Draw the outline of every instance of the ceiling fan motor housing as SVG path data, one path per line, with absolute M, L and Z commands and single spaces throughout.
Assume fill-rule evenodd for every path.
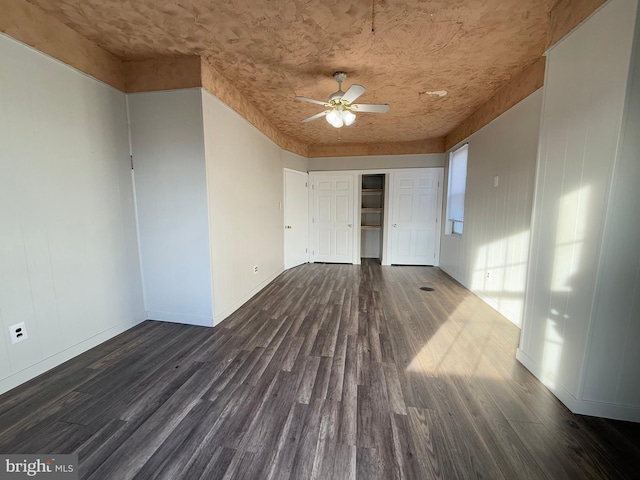
M 345 81 L 347 77 L 347 74 L 343 72 L 335 72 L 333 76 L 335 80 L 339 83 L 341 83 Z
M 333 77 L 339 85 L 339 90 L 330 95 L 328 102 L 331 103 L 339 103 L 333 101 L 338 100 L 345 94 L 342 90 L 342 83 L 347 79 L 347 74 L 343 72 L 335 72 Z

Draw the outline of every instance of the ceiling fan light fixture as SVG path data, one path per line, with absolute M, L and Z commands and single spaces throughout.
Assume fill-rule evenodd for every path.
M 349 126 L 353 124 L 356 119 L 356 115 L 352 112 L 348 110 L 344 110 L 341 108 L 335 108 L 326 115 L 326 119 L 329 124 L 336 128 L 340 128 L 344 126 Z
M 353 125 L 356 120 L 356 114 L 353 112 L 374 113 L 386 113 L 389 109 L 389 104 L 357 104 L 353 103 L 367 90 L 362 86 L 357 84 L 352 84 L 344 93 L 342 90 L 342 84 L 346 78 L 345 72 L 336 72 L 333 77 L 339 84 L 338 91 L 332 94 L 327 102 L 316 100 L 306 97 L 296 96 L 295 100 L 326 106 L 327 110 L 302 120 L 303 124 L 312 121 L 324 116 L 329 124 L 336 128 Z
M 336 128 L 341 128 L 344 124 L 344 122 L 340 111 L 334 109 L 326 115 L 326 119 L 329 124 Z
M 348 110 L 346 110 L 342 112 L 343 121 L 346 126 L 350 126 L 354 123 L 356 119 L 356 115 L 352 112 Z

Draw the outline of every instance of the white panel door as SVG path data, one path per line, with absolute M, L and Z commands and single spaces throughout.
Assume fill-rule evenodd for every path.
M 391 252 L 390 263 L 406 265 L 435 265 L 438 234 L 438 198 L 440 190 L 439 185 L 441 169 L 422 169 L 392 173 Z
M 285 169 L 284 172 L 284 244 L 285 248 L 284 255 L 284 268 L 288 269 L 308 262 L 308 174 L 306 173 Z
M 314 243 L 313 254 L 314 262 L 353 263 L 354 207 L 354 175 L 316 175 L 314 179 L 314 186 L 313 195 L 314 199 L 313 220 Z

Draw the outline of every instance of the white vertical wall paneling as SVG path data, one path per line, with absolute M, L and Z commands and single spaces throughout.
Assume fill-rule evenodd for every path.
M 440 267 L 518 326 L 522 321 L 535 167 L 542 99 L 542 90 L 538 90 L 467 139 L 469 147 L 465 200 L 464 231 L 463 236 L 441 235 Z M 498 176 L 498 187 L 494 187 L 494 176 Z
M 640 303 L 640 223 L 635 209 L 640 203 L 640 94 L 640 11 L 637 11 L 635 43 L 632 55 L 632 72 L 627 93 L 626 114 L 624 120 L 618 158 L 616 162 L 608 205 L 597 290 L 593 324 L 585 371 L 583 400 L 635 407 L 640 407 Z
M 129 95 L 129 104 L 139 232 L 147 314 L 150 319 L 207 326 L 213 326 L 213 310 L 206 173 L 201 94 L 200 88 L 136 94 Z
M 3 340 L 0 344 L 0 392 L 7 390 L 129 328 L 144 319 L 128 156 L 125 99 L 124 94 L 0 34 L 0 172 L 0 316 Z M 29 339 L 12 346 L 8 336 L 8 326 L 25 321 Z
M 603 347 L 597 321 L 598 287 L 603 286 L 601 276 L 612 269 L 599 260 L 603 238 L 618 238 L 618 234 L 609 231 L 604 222 L 613 207 L 607 206 L 624 113 L 637 0 L 615 0 L 608 3 L 548 53 L 534 214 L 530 272 L 528 277 L 524 327 L 518 358 L 563 400 L 572 410 L 583 413 L 617 415 L 616 410 L 590 404 L 583 399 L 581 381 L 588 356 L 587 339 L 591 332 L 593 346 Z M 592 375 L 605 371 L 612 373 L 614 361 L 599 355 L 594 361 Z M 621 344 L 624 320 L 617 319 L 607 326 Z M 593 398 L 612 400 L 612 395 L 592 392 Z M 621 212 L 630 206 L 617 206 Z
M 284 267 L 283 248 L 283 212 L 281 208 L 283 187 L 282 164 L 292 158 L 283 158 L 281 149 L 238 114 L 206 91 L 202 91 L 208 194 L 215 317 L 216 324 L 224 319 L 281 273 Z M 253 274 L 253 267 L 257 265 L 259 273 Z

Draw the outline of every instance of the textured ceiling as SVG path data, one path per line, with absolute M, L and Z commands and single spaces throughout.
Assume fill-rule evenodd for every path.
M 551 0 L 393 0 L 281 0 L 257 2 L 253 0 L 206 1 L 202 0 L 159 1 L 101 0 L 29 0 L 34 4 L 123 60 L 135 60 L 190 54 L 203 56 L 246 96 L 283 133 L 310 145 L 417 141 L 446 135 L 493 95 L 495 91 L 538 59 L 545 49 Z M 364 103 L 389 103 L 392 109 L 386 114 L 360 114 L 352 127 L 335 129 L 322 119 L 303 125 L 301 120 L 322 110 L 322 106 L 295 102 L 293 98 L 298 95 L 324 100 L 338 88 L 331 75 L 339 70 L 348 72 L 345 88 L 354 82 L 364 85 L 368 91 L 357 101 Z M 424 91 L 448 90 L 446 97 L 428 96 Z

